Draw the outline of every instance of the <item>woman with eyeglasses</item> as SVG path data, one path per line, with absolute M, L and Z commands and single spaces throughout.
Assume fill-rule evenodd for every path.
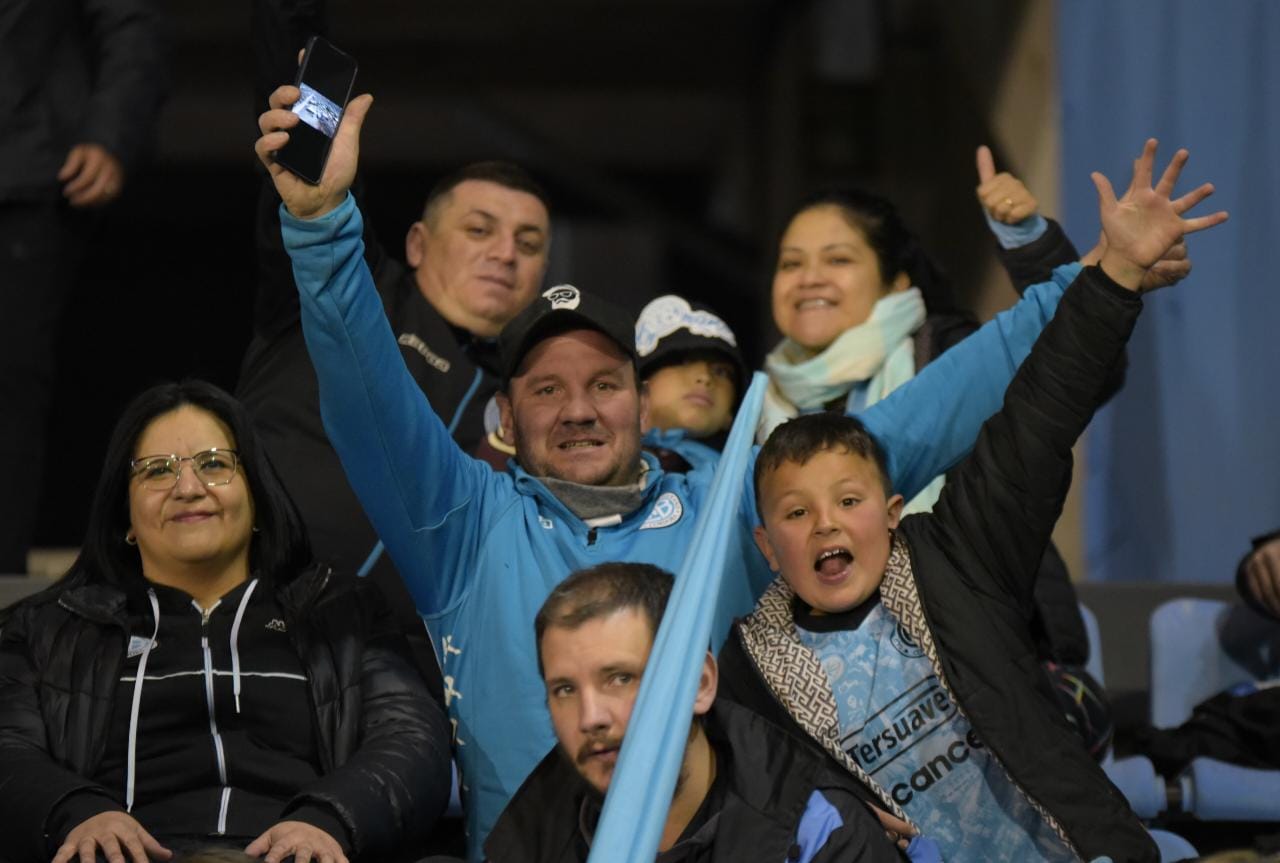
M 430 697 L 389 614 L 367 584 L 315 564 L 298 512 L 278 481 L 239 403 L 211 384 L 191 381 L 154 387 L 137 397 L 123 412 L 109 444 L 81 554 L 61 581 L 0 614 L 0 854 L 13 863 L 165 860 L 188 847 L 227 846 L 270 861 L 394 861 L 420 844 L 447 802 L 450 786 L 449 728 L 441 706 Z

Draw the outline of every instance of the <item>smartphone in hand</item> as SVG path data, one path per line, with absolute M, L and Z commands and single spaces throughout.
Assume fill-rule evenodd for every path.
M 357 70 L 356 60 L 320 36 L 312 36 L 308 42 L 300 65 L 296 83 L 302 94 L 291 109 L 301 120 L 289 133 L 289 140 L 275 155 L 275 160 L 309 183 L 318 184 L 340 121 L 352 92 Z

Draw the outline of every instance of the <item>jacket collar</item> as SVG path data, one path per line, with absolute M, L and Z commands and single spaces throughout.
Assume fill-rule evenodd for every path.
M 540 510 L 547 512 L 558 517 L 573 529 L 575 533 L 584 534 L 591 528 L 553 494 L 543 482 L 523 469 L 515 460 L 511 459 L 508 464 L 518 493 L 534 498 Z M 622 525 L 635 519 L 647 517 L 661 492 L 665 475 L 656 457 L 650 453 L 641 451 L 641 457 L 648 465 L 646 483 L 640 498 L 640 505 L 630 512 L 622 514 Z
M 75 614 L 97 623 L 125 625 L 127 617 L 128 597 L 126 590 L 116 585 L 107 583 L 91 583 L 76 586 L 62 593 L 58 598 L 58 604 Z M 279 600 L 285 608 L 296 612 L 302 610 L 316 602 L 329 585 L 333 571 L 328 566 L 316 564 L 304 570 L 283 584 L 275 583 L 275 591 Z

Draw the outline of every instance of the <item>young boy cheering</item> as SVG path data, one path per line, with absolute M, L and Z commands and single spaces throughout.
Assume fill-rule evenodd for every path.
M 882 452 L 854 419 L 824 414 L 804 416 L 779 427 L 761 450 L 754 473 L 762 527 L 756 528 L 757 543 L 779 578 L 738 626 L 720 658 L 724 693 L 813 740 L 879 798 L 888 813 L 883 822 L 933 838 L 947 861 L 1157 860 L 1159 854 L 1140 824 L 1056 709 L 1038 665 L 1028 631 L 1034 574 L 1070 483 L 1072 446 L 1091 417 L 1143 304 L 1138 296 L 1148 269 L 1185 234 L 1221 223 L 1226 213 L 1186 220 L 1180 215 L 1213 191 L 1207 184 L 1175 201 L 1169 197 L 1187 154 L 1180 150 L 1154 189 L 1150 185 L 1156 142 L 1148 141 L 1125 196 L 1117 202 L 1106 178 L 1095 174 L 1107 247 L 1099 266 L 1084 269 L 1009 388 L 1002 410 L 987 423 L 970 458 L 952 473 L 933 514 L 901 518 L 902 498 L 890 490 Z

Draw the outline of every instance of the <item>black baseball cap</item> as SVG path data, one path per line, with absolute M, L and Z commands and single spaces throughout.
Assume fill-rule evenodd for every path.
M 734 366 L 736 393 L 741 398 L 747 370 L 734 334 L 726 322 L 708 307 L 676 295 L 665 295 L 652 300 L 641 312 L 635 324 L 635 341 L 639 372 L 642 380 L 663 367 L 684 361 L 683 357 L 693 353 L 712 352 L 724 356 Z
M 503 384 L 508 384 L 517 371 L 525 355 L 539 342 L 553 335 L 576 329 L 592 329 L 602 333 L 618 344 L 634 364 L 637 360 L 634 338 L 635 320 L 620 308 L 599 296 L 586 293 L 569 284 L 561 284 L 548 289 L 503 328 L 498 340 Z

